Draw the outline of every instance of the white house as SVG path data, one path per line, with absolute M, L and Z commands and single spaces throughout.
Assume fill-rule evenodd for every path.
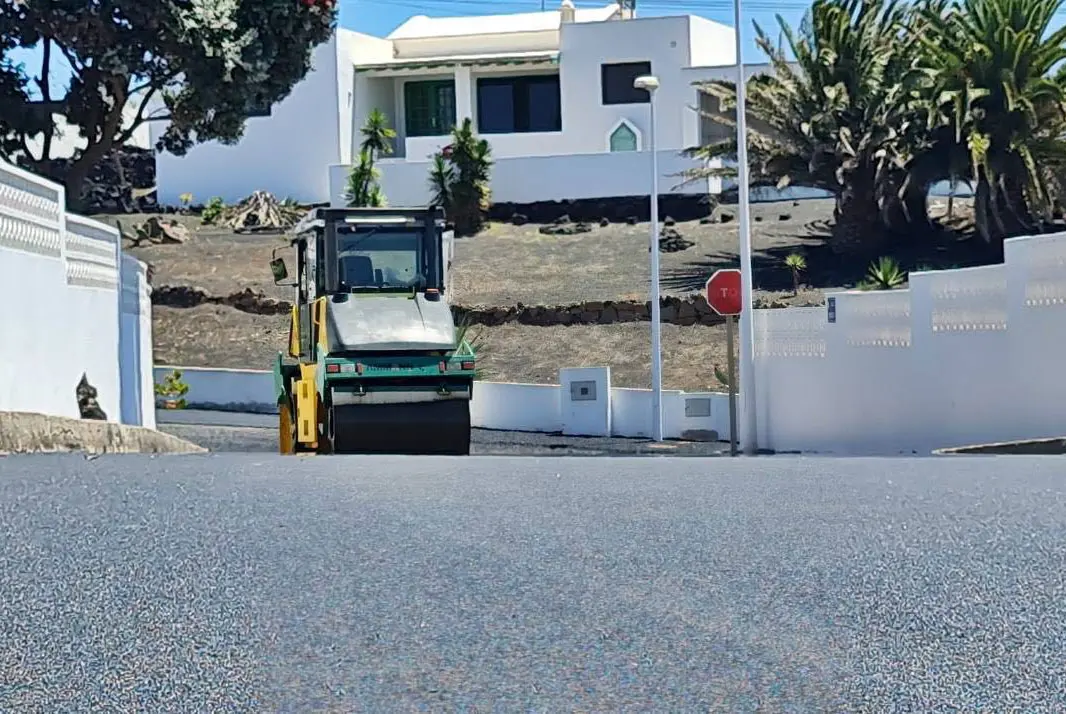
M 695 165 L 679 153 L 685 148 L 703 143 L 726 128 L 701 117 L 694 109 L 701 101 L 693 82 L 716 77 L 731 78 L 735 70 L 735 40 L 733 28 L 693 15 L 642 18 L 618 3 L 592 9 L 576 9 L 565 0 L 552 11 L 498 15 L 433 18 L 413 16 L 383 39 L 342 29 L 314 52 L 314 71 L 266 116 L 249 119 L 244 140 L 232 147 L 210 142 L 193 148 L 184 158 L 161 153 L 157 162 L 159 201 L 173 204 L 187 190 L 199 201 L 216 195 L 233 202 L 259 188 L 304 201 L 341 203 L 349 165 L 357 153 L 362 122 L 374 108 L 383 111 L 398 134 L 393 154 L 380 162 L 382 187 L 391 205 L 416 205 L 429 200 L 428 175 L 432 154 L 448 142 L 451 127 L 469 116 L 479 134 L 490 142 L 493 155 L 492 189 L 494 201 L 523 203 L 543 200 L 648 195 L 649 94 L 632 88 L 635 77 L 654 73 L 661 82 L 655 99 L 661 192 L 675 191 L 680 170 Z M 691 193 L 715 192 L 719 188 L 703 180 L 676 190 Z M 152 141 L 165 126 L 152 124 Z

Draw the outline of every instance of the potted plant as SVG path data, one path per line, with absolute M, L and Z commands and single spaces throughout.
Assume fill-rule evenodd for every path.
M 188 384 L 183 381 L 181 371 L 175 369 L 168 374 L 161 383 L 156 383 L 154 387 L 155 393 L 160 399 L 157 404 L 165 409 L 184 409 L 187 404 L 185 397 L 189 389 Z

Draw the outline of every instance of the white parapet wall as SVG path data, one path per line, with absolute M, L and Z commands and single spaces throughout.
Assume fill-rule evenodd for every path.
M 596 395 L 607 412 L 594 408 L 591 415 L 580 413 L 578 419 L 568 418 L 563 399 L 570 400 L 571 391 L 558 385 L 506 383 L 477 381 L 474 388 L 471 415 L 473 426 L 486 429 L 551 433 L 566 433 L 574 435 L 636 437 L 651 438 L 651 390 L 609 388 L 609 393 Z M 186 398 L 189 408 L 247 412 L 277 413 L 272 372 L 256 370 L 217 369 L 160 365 L 155 367 L 155 380 L 160 383 L 172 370 L 179 370 L 189 389 Z M 725 394 L 666 392 L 663 401 L 665 437 L 673 439 L 729 440 L 728 400 Z M 589 379 L 602 381 L 603 372 L 571 372 L 563 370 L 579 382 Z
M 490 179 L 493 202 L 521 203 L 543 201 L 647 195 L 651 160 L 649 151 L 598 153 L 495 158 Z M 429 179 L 432 162 L 430 157 L 412 159 L 383 159 L 377 163 L 381 173 L 380 184 L 390 206 L 425 206 L 431 201 L 432 191 Z M 667 193 L 707 194 L 712 188 L 708 179 L 687 181 L 678 174 L 703 166 L 703 162 L 687 158 L 678 151 L 657 151 L 660 191 Z M 351 166 L 334 165 L 329 167 L 331 206 L 346 205 L 344 195 Z
M 759 310 L 754 315 L 759 446 L 775 450 L 852 454 L 926 454 L 940 448 L 1022 439 L 1066 436 L 1066 381 L 1062 377 L 1062 356 L 1066 343 L 1066 233 L 1008 239 L 1003 264 L 953 270 L 911 273 L 907 290 L 828 293 L 826 307 Z
M 73 418 L 79 417 L 76 388 L 83 374 L 98 393 L 97 400 L 110 421 L 153 427 L 155 410 L 146 407 L 140 392 L 151 387 L 151 309 L 144 263 L 121 256 L 119 234 L 115 228 L 66 212 L 64 187 L 0 161 L 0 294 L 6 307 L 0 326 L 0 411 L 21 411 Z M 128 288 L 141 298 L 126 317 L 122 296 Z

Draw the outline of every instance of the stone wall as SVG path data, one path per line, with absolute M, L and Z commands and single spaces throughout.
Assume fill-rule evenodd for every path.
M 650 321 L 651 301 L 588 301 L 569 305 L 554 305 L 475 306 L 457 305 L 451 308 L 458 321 L 466 320 L 472 324 L 491 326 L 512 323 L 542 326 L 581 324 L 607 324 Z M 183 308 L 206 304 L 222 304 L 252 314 L 287 314 L 291 309 L 291 303 L 264 295 L 248 289 L 226 296 L 211 296 L 201 289 L 187 286 L 160 286 L 153 288 L 152 301 L 154 305 Z M 701 295 L 683 297 L 663 296 L 660 301 L 662 322 L 681 325 L 715 325 L 723 323 L 724 319 L 713 312 Z
M 489 220 L 502 221 L 512 221 L 517 214 L 521 221 L 538 224 L 552 223 L 561 216 L 568 215 L 572 221 L 595 223 L 604 219 L 617 223 L 633 221 L 645 222 L 650 220 L 650 201 L 648 196 L 621 197 L 559 201 L 545 201 L 530 203 L 512 203 L 504 202 L 492 204 L 487 213 Z M 716 197 L 710 195 L 690 194 L 662 194 L 659 199 L 660 219 L 669 216 L 678 221 L 697 220 L 709 216 L 717 205 Z

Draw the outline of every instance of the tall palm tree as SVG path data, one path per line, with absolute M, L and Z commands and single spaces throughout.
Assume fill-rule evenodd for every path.
M 361 129 L 363 140 L 360 147 L 359 159 L 349 173 L 346 197 L 349 207 L 380 207 L 386 204 L 385 196 L 378 182 L 382 174 L 375 164 L 378 156 L 391 154 L 393 150 L 392 140 L 396 137 L 396 132 L 388 124 L 387 116 L 376 107 L 367 116 Z
M 452 169 L 448 191 L 448 198 L 451 210 L 448 217 L 454 223 L 456 234 L 462 236 L 471 235 L 479 231 L 485 222 L 483 212 L 489 207 L 490 193 L 491 148 L 489 142 L 475 134 L 470 118 L 465 118 L 461 124 L 452 128 L 452 140 L 447 152 L 447 160 Z M 435 175 L 438 171 L 436 163 L 432 171 Z
M 756 23 L 757 44 L 771 58 L 774 74 L 749 81 L 748 113 L 755 121 L 749 128 L 749 155 L 754 183 L 805 186 L 829 191 L 836 197 L 834 233 L 830 243 L 840 252 L 866 252 L 877 249 L 886 236 L 881 215 L 892 176 L 902 173 L 920 138 L 910 115 L 922 107 L 919 88 L 909 83 L 911 58 L 903 38 L 909 12 L 894 0 L 816 0 L 796 33 L 779 15 L 778 20 L 784 41 L 798 68 L 794 70 L 783 46 L 776 46 Z M 719 98 L 723 110 L 735 110 L 736 91 L 732 82 L 714 81 L 701 84 L 703 90 Z M 736 160 L 736 141 L 732 138 L 691 151 L 696 157 Z M 732 125 L 730 118 L 712 116 L 716 120 Z M 702 173 L 728 174 L 722 169 Z
M 393 141 L 397 135 L 396 131 L 389 126 L 387 116 L 379 109 L 375 108 L 367 116 L 360 132 L 364 138 L 361 145 L 362 150 L 370 151 L 374 157 L 393 154 Z
M 921 46 L 920 61 L 934 81 L 932 100 L 941 125 L 950 127 L 956 147 L 964 148 L 970 160 L 969 174 L 976 184 L 975 212 L 978 231 L 989 242 L 1038 229 L 1054 208 L 1058 195 L 1042 162 L 1056 161 L 1062 167 L 1064 151 L 1061 142 L 1066 122 L 1064 85 L 1050 73 L 1066 56 L 1066 27 L 1049 34 L 1050 24 L 1063 5 L 1063 0 L 963 0 L 950 4 L 942 0 L 922 9 L 925 30 L 916 37 Z

